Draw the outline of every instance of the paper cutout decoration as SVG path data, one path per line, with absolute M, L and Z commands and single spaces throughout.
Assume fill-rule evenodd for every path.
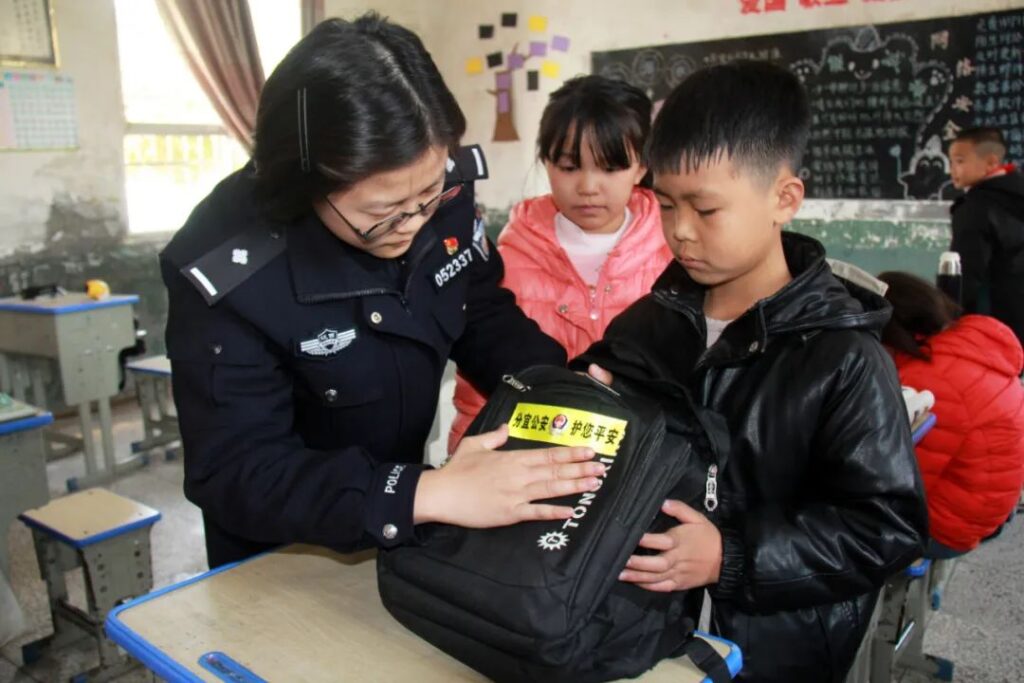
M 514 101 L 516 86 L 517 71 L 526 71 L 525 76 L 527 91 L 539 91 L 541 75 L 547 78 L 558 79 L 561 71 L 555 52 L 564 53 L 569 50 L 570 40 L 566 35 L 548 35 L 549 17 L 542 15 L 524 15 L 528 36 L 516 31 L 503 31 L 498 35 L 497 27 L 504 29 L 514 29 L 518 27 L 518 12 L 505 12 L 500 14 L 500 23 L 478 23 L 477 27 L 479 39 L 492 41 L 496 39 L 507 40 L 504 44 L 493 42 L 479 50 L 483 54 L 466 59 L 465 65 L 466 73 L 471 76 L 480 74 L 487 70 L 494 75 L 493 85 L 485 91 L 495 99 L 495 118 L 492 142 L 518 141 L 519 137 L 514 120 Z M 525 65 L 534 59 L 539 65 L 527 71 Z
M 548 20 L 546 16 L 535 15 L 528 18 L 528 27 L 531 32 L 542 33 L 546 32 L 547 28 Z

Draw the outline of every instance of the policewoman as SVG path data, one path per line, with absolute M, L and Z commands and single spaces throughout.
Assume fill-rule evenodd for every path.
M 496 452 L 507 438 L 507 428 L 467 440 L 443 469 L 421 465 L 436 406 L 442 370 L 451 357 L 482 391 L 491 391 L 504 375 L 538 363 L 565 364 L 565 351 L 519 311 L 510 292 L 501 288 L 502 262 L 474 213 L 473 181 L 488 173 L 479 148 L 458 148 L 466 120 L 423 46 L 413 33 L 372 14 L 351 22 L 332 20 L 322 23 L 294 47 L 266 82 L 259 105 L 253 162 L 225 179 L 196 208 L 160 256 L 169 298 L 167 344 L 185 455 L 185 494 L 203 510 L 210 567 L 238 560 L 282 543 L 305 542 L 346 550 L 411 542 L 417 523 L 440 522 L 476 527 L 500 526 L 528 519 L 568 518 L 572 510 L 536 501 L 597 488 L 601 467 L 586 448 Z

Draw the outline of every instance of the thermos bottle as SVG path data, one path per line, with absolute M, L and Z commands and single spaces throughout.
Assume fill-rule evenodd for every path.
M 960 257 L 957 252 L 946 251 L 940 255 L 936 283 L 937 287 L 958 304 L 962 304 L 962 271 Z

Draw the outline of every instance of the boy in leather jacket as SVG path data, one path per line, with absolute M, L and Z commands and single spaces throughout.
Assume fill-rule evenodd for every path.
M 694 73 L 668 97 L 655 123 L 648 151 L 667 242 L 676 257 L 649 294 L 624 312 L 578 362 L 595 364 L 636 388 L 647 378 L 685 385 L 704 407 L 723 416 L 730 441 L 717 455 L 721 466 L 708 477 L 716 480 L 718 505 L 698 511 L 678 501 L 667 501 L 662 509 L 680 523 L 665 533 L 647 534 L 620 578 L 658 592 L 708 586 L 712 599 L 712 630 L 740 645 L 745 659 L 739 681 L 843 681 L 854 658 L 883 582 L 921 556 L 928 518 L 895 368 L 878 339 L 891 311 L 884 298 L 833 275 L 816 240 L 781 230 L 800 208 L 805 188 L 797 173 L 811 123 L 807 97 L 794 74 L 765 62 L 735 62 Z

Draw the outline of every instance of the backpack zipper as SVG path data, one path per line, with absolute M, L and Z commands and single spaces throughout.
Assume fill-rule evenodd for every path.
M 713 464 L 708 467 L 705 489 L 704 506 L 707 512 L 712 512 L 717 509 L 719 503 L 717 492 L 717 480 L 718 468 L 717 464 Z
M 525 393 L 532 388 L 524 384 L 512 375 L 510 373 L 502 376 L 502 381 L 522 393 Z

